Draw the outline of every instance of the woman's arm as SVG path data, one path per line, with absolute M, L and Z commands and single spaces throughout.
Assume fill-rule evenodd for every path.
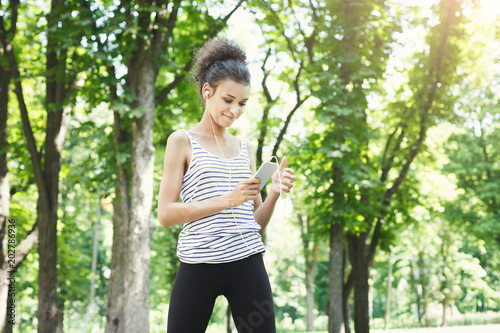
M 277 171 L 273 176 L 272 184 L 266 200 L 263 203 L 260 193 L 254 201 L 254 217 L 256 221 L 261 227 L 261 233 L 268 224 L 273 214 L 276 203 L 280 195 L 280 178 L 278 175 L 278 171 L 281 176 L 281 193 L 289 193 L 296 178 L 294 175 L 294 170 L 290 168 L 285 168 L 287 161 L 286 157 L 284 157 Z M 252 146 L 247 142 L 250 160 L 250 169 L 254 175 L 256 171 L 256 164 Z
M 180 131 L 176 131 L 169 136 L 165 153 L 163 174 L 160 186 L 157 211 L 160 225 L 164 227 L 191 222 L 216 213 L 228 208 L 237 206 L 248 200 L 254 200 L 258 193 L 258 181 L 254 179 L 250 179 L 239 182 L 234 191 L 218 197 L 196 202 L 184 203 L 179 201 L 183 178 L 191 155 L 191 148 L 189 139 L 185 134 Z

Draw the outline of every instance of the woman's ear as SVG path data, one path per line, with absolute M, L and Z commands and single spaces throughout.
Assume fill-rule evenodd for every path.
M 209 97 L 210 95 L 210 90 L 211 88 L 209 84 L 207 83 L 205 83 L 202 88 L 202 96 L 206 101 Z

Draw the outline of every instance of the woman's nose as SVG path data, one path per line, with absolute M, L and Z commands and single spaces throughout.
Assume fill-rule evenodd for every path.
M 235 116 L 237 116 L 239 113 L 239 108 L 238 104 L 232 104 L 230 108 L 230 112 Z

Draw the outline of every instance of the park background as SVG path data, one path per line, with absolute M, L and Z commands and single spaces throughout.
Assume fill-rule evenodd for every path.
M 170 292 L 178 263 L 174 248 L 181 226 L 161 228 L 155 215 L 167 136 L 179 128 L 189 128 L 201 118 L 203 107 L 195 86 L 188 79 L 194 50 L 216 34 L 237 40 L 247 52 L 252 76 L 252 92 L 244 116 L 238 120 L 232 133 L 248 138 L 257 152 L 257 165 L 275 155 L 288 158 L 298 177 L 292 194 L 281 197 L 266 233 L 267 252 L 264 257 L 272 285 L 279 332 L 316 331 L 365 333 L 370 329 L 500 323 L 500 64 L 500 3 L 495 0 L 385 0 L 207 1 L 59 0 L 0 0 L 0 200 L 1 243 L 0 303 L 7 304 L 9 271 L 15 270 L 15 326 L 6 325 L 7 306 L 0 309 L 0 332 L 164 332 Z M 225 300 L 218 298 L 208 332 L 232 332 Z M 8 250 L 14 238 L 15 259 Z

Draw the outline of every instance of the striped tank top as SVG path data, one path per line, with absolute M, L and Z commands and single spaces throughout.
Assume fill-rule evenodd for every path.
M 248 201 L 239 206 L 221 211 L 192 222 L 185 223 L 179 237 L 177 248 L 177 254 L 181 262 L 188 263 L 224 263 L 239 260 L 260 252 L 265 252 L 265 247 L 259 233 L 260 227 L 254 218 L 254 201 Z M 191 135 L 188 131 L 182 130 L 189 137 L 192 152 L 190 165 L 184 176 L 181 191 L 181 198 L 183 202 L 197 202 L 217 197 L 226 194 L 234 189 L 239 181 L 252 177 L 250 166 L 250 161 L 245 140 L 241 140 L 241 151 L 239 155 L 233 158 L 224 159 L 205 150 Z

